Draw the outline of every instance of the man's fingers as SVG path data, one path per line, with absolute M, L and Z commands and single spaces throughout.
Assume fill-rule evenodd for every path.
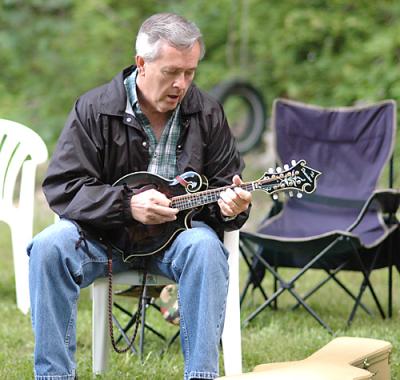
M 234 216 L 238 214 L 239 213 L 225 202 L 221 199 L 218 200 L 218 202 L 222 215 L 230 217 L 230 216 Z
M 235 189 L 234 187 L 234 192 L 239 196 L 240 200 L 241 201 L 245 203 L 250 203 L 252 199 L 252 195 L 250 192 L 238 187 L 236 187 Z
M 176 215 L 179 210 L 175 208 L 170 208 L 171 201 L 163 194 L 153 189 L 134 195 L 131 199 L 131 211 L 133 218 L 142 223 L 147 224 L 159 224 L 170 221 L 176 220 Z
M 173 217 L 177 214 L 179 210 L 175 208 L 166 207 L 161 205 L 154 204 L 149 211 L 150 212 L 160 217 Z
M 146 201 L 150 204 L 154 204 L 169 207 L 172 201 L 168 198 L 162 193 L 156 190 L 152 189 L 139 194 L 143 196 L 143 199 Z
M 238 185 L 238 186 L 242 184 L 243 183 L 241 179 L 238 175 L 235 175 L 232 180 L 233 184 Z
M 239 187 L 243 183 L 239 176 L 235 175 L 232 181 L 236 187 L 226 189 L 225 191 L 221 192 L 220 197 L 218 203 L 220 207 L 222 215 L 227 216 L 235 216 L 248 209 L 250 202 L 251 204 L 252 197 L 251 193 Z
M 226 205 L 233 210 L 239 208 L 239 206 L 236 202 L 240 201 L 240 197 L 236 194 L 236 192 L 231 189 L 228 189 L 223 192 L 220 195 L 221 198 Z

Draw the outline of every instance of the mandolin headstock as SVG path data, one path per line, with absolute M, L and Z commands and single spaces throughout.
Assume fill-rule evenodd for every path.
M 273 194 L 283 191 L 289 191 L 289 195 L 294 195 L 291 193 L 293 190 L 297 191 L 297 196 L 301 197 L 303 193 L 311 193 L 315 191 L 317 177 L 322 173 L 307 166 L 305 160 L 301 160 L 298 162 L 292 161 L 292 167 L 285 165 L 283 171 L 281 168 L 271 169 L 267 172 L 255 183 L 255 187 L 264 191 L 272 195 Z

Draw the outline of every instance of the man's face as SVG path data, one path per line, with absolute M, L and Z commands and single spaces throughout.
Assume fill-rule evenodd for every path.
M 200 56 L 200 46 L 197 41 L 193 47 L 185 50 L 179 50 L 166 43 L 162 43 L 159 57 L 151 62 L 144 61 L 142 57 L 136 55 L 136 61 L 138 69 L 137 85 L 140 92 L 139 98 L 144 102 L 143 106 L 151 112 L 165 113 L 174 110 L 178 104 L 183 98 L 193 80 Z

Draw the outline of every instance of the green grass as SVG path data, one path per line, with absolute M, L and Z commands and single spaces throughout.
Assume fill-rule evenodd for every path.
M 244 371 L 251 371 L 255 365 L 263 363 L 303 359 L 330 341 L 332 337 L 308 314 L 302 309 L 290 310 L 293 300 L 288 294 L 280 298 L 279 311 L 265 310 L 247 326 L 242 329 L 242 346 Z M 7 226 L 0 223 L 0 250 L 2 261 L 0 268 L 0 313 L 1 317 L 0 330 L 0 379 L 15 380 L 32 379 L 33 349 L 33 338 L 29 316 L 22 315 L 15 306 L 15 289 L 9 231 Z M 332 284 L 327 286 L 310 299 L 310 304 L 330 325 L 338 336 L 349 336 L 368 337 L 390 341 L 394 347 L 391 361 L 392 379 L 400 379 L 400 355 L 398 350 L 400 346 L 399 311 L 399 275 L 395 271 L 394 282 L 394 317 L 390 320 L 381 320 L 368 293 L 363 301 L 375 312 L 372 317 L 359 310 L 351 327 L 346 328 L 346 321 L 351 309 L 351 304 L 343 292 Z M 183 375 L 183 361 L 178 340 L 162 356 L 160 340 L 150 333 L 146 333 L 145 356 L 143 364 L 136 355 L 111 353 L 110 371 L 97 379 L 181 379 Z M 84 289 L 79 303 L 78 322 L 78 345 L 77 358 L 79 379 L 92 379 L 91 358 L 91 305 L 89 289 Z M 387 302 L 387 273 L 385 269 L 373 272 L 372 281 L 386 308 Z M 40 195 L 38 193 L 35 232 L 50 223 L 52 216 Z M 177 329 L 164 321 L 159 313 L 150 309 L 148 315 L 150 323 L 170 338 Z M 242 319 L 248 315 L 261 301 L 259 294 L 255 291 L 246 298 L 242 311 Z M 301 293 L 301 289 L 313 284 L 322 274 L 317 271 L 312 271 L 305 277 L 297 290 Z M 341 278 L 355 289 L 361 280 L 360 274 L 346 273 Z M 120 301 L 127 307 L 133 310 L 136 304 L 132 299 L 120 297 Z M 246 275 L 244 263 L 241 267 L 241 278 L 243 283 Z M 271 291 L 271 279 L 267 277 L 264 282 L 267 288 Z M 282 274 L 287 277 L 293 274 L 293 270 L 283 270 Z M 265 202 L 266 197 L 261 195 L 256 202 Z M 250 227 L 257 217 L 256 212 L 250 222 Z M 223 363 L 221 357 L 221 368 L 223 374 Z

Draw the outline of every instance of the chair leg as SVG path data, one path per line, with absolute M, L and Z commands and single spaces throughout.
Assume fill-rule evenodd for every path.
M 393 235 L 389 240 L 389 245 L 388 250 L 389 254 L 388 259 L 388 317 L 392 319 L 393 299 L 393 264 L 394 266 L 393 259 Z
M 388 268 L 388 317 L 391 318 L 392 318 L 393 303 L 393 264 L 391 263 Z
M 360 290 L 355 303 L 352 310 L 347 323 L 349 325 L 351 324 L 354 318 L 357 309 L 360 303 L 363 294 L 366 288 L 368 287 L 382 318 L 384 319 L 386 318 L 385 314 L 372 285 L 369 279 L 371 272 L 375 265 L 377 259 L 380 253 L 380 250 L 377 251 L 368 270 L 366 269 L 364 264 L 362 261 L 359 253 L 353 242 L 350 240 L 353 250 L 354 255 L 360 266 L 361 271 L 363 275 L 364 279 L 360 288 Z
M 332 277 L 332 278 L 355 302 L 357 299 L 357 298 L 342 282 L 335 276 Z M 372 312 L 361 302 L 359 302 L 359 306 L 369 315 L 372 315 Z
M 150 303 L 150 298 L 147 293 L 148 290 L 146 285 L 143 290 L 142 298 L 141 319 L 139 346 L 139 349 L 140 359 L 143 363 L 144 344 L 145 334 L 146 318 L 146 314 L 147 308 Z
M 276 292 L 278 288 L 278 282 L 277 278 L 273 277 L 273 286 L 274 292 Z M 276 298 L 273 304 L 274 305 L 271 305 L 274 310 L 277 310 L 278 308 L 278 299 Z M 274 266 L 274 269 L 277 274 L 278 272 L 278 267 L 276 266 Z
M 244 299 L 248 291 L 250 286 L 253 283 L 252 278 L 256 278 L 257 274 L 255 273 L 254 268 L 248 257 L 248 255 L 245 251 L 251 251 L 251 249 L 249 245 L 244 241 L 240 241 L 239 244 L 239 250 L 249 270 L 249 274 L 247 278 L 246 283 L 244 287 L 240 296 L 240 305 L 242 305 Z M 261 285 L 261 280 L 258 285 L 254 285 L 253 290 L 254 292 L 257 288 L 260 291 L 265 301 L 266 300 L 268 299 L 268 296 Z
M 116 344 L 120 344 L 119 343 L 122 339 L 126 340 L 125 336 L 124 336 L 135 323 L 137 314 L 137 312 L 133 313 L 133 314 L 129 311 L 124 308 L 119 304 L 115 302 L 113 304 L 114 307 L 130 317 L 130 319 L 128 323 L 123 327 L 120 325 L 117 319 L 113 313 L 113 320 L 121 334 L 116 340 Z
M 92 333 L 92 349 L 93 371 L 94 374 L 100 374 L 106 371 L 108 367 L 109 344 L 108 329 L 108 302 L 107 298 L 108 292 L 108 284 L 107 279 L 97 279 L 93 285 L 93 290 L 92 294 L 93 298 L 92 315 L 93 326 Z
M 254 252 L 254 254 L 257 258 L 265 267 L 272 275 L 274 279 L 274 293 L 268 297 L 268 299 L 252 313 L 245 319 L 244 324 L 245 326 L 252 320 L 262 311 L 269 306 L 273 307 L 271 302 L 276 302 L 277 298 L 294 283 L 293 279 L 287 283 L 284 280 L 278 273 L 262 256 L 259 252 Z M 277 285 L 278 281 L 280 283 L 281 287 L 277 289 Z
M 170 339 L 167 343 L 165 351 L 166 349 L 167 351 L 170 347 L 175 341 L 179 336 L 180 334 L 180 330 L 178 330 Z
M 305 302 L 303 300 L 297 293 L 292 290 L 294 289 L 288 289 L 288 290 L 292 295 L 292 296 L 296 298 L 298 302 L 300 302 L 303 307 L 319 322 L 330 334 L 334 335 L 334 333 L 332 329 L 330 328 L 328 324 L 324 322 L 314 310 Z
M 176 340 L 180 335 L 180 330 L 179 328 L 167 342 L 164 348 L 160 351 L 160 355 L 162 355 L 169 350 L 169 349 Z
M 285 288 L 281 287 L 275 292 L 261 305 L 244 320 L 243 324 L 246 326 L 261 312 L 266 308 L 281 294 L 286 290 Z
M 116 342 L 117 345 L 121 340 L 121 339 L 125 339 L 124 340 L 129 347 L 130 343 L 130 340 L 126 333 L 126 331 L 121 325 L 117 319 L 113 314 L 112 317 L 113 325 L 114 323 L 119 331 L 120 331 L 121 335 L 120 337 Z M 136 349 L 132 343 L 130 349 L 134 355 L 135 354 L 137 353 Z
M 253 312 L 244 322 L 245 326 L 253 319 L 272 302 L 281 294 L 286 290 L 314 317 L 318 322 L 332 334 L 334 333 L 329 326 L 322 320 L 314 310 L 305 303 L 302 299 L 293 289 L 295 282 L 305 274 L 308 269 L 309 269 L 337 244 L 342 240 L 340 239 L 336 239 L 327 246 L 319 253 L 306 265 L 294 276 L 288 281 L 284 281 L 274 268 L 260 255 L 255 252 L 254 253 L 257 257 L 263 264 L 266 268 L 279 282 L 281 287 L 270 296 L 268 300 Z
M 302 296 L 302 298 L 304 301 L 306 300 L 314 294 L 324 285 L 330 280 L 334 278 L 335 278 L 335 274 L 339 272 L 343 266 L 344 265 L 341 265 L 333 271 L 332 271 L 325 269 L 325 271 L 328 275 L 326 278 L 321 281 L 315 286 Z M 292 310 L 295 310 L 301 305 L 298 301 L 292 308 Z
M 347 322 L 347 325 L 350 326 L 355 316 L 358 306 L 367 286 L 367 283 L 365 277 L 360 288 L 359 293 L 356 299 L 356 301 L 353 307 Z
M 249 274 L 247 278 L 246 282 L 243 288 L 242 292 L 240 296 L 240 306 L 242 306 L 244 299 L 247 294 L 248 291 L 251 284 L 251 275 Z
M 229 282 L 226 307 L 224 326 L 222 334 L 223 353 L 225 372 L 226 376 L 234 375 L 242 373 L 242 361 L 241 338 L 240 313 L 239 277 L 239 233 L 237 230 L 232 232 L 225 232 L 224 237 L 224 243 L 229 253 L 228 263 L 229 265 Z
M 328 276 L 305 294 L 302 298 L 305 301 L 317 291 L 326 283 L 330 280 L 332 280 L 340 287 L 345 291 L 347 295 L 357 302 L 357 298 L 335 275 L 348 263 L 345 262 L 332 271 L 326 268 L 324 269 Z M 372 315 L 371 311 L 360 301 L 359 305 L 368 315 Z M 300 303 L 298 303 L 291 308 L 294 310 L 300 306 Z
M 117 344 L 124 338 L 122 334 L 122 332 L 127 333 L 132 326 L 134 326 L 136 319 L 137 315 L 137 311 L 133 313 L 127 310 L 119 304 L 115 302 L 113 303 L 114 307 L 118 309 L 122 312 L 130 317 L 130 319 L 128 323 L 123 328 L 119 329 L 121 333 L 121 336 L 116 340 L 116 344 Z M 158 331 L 156 330 L 146 322 L 145 321 L 144 327 L 162 340 L 166 342 L 166 337 Z M 160 308 L 154 303 L 150 297 L 149 297 L 148 301 L 146 301 L 148 307 L 152 307 L 156 309 L 156 310 L 160 312 Z
M 11 228 L 12 239 L 13 261 L 15 277 L 16 295 L 16 300 L 18 308 L 25 314 L 29 312 L 30 305 L 29 284 L 28 280 L 29 276 L 29 258 L 26 252 L 26 248 L 28 245 L 30 238 L 26 230 L 29 226 L 23 226 L 20 228 Z M 13 233 L 14 230 L 20 232 L 19 234 Z

